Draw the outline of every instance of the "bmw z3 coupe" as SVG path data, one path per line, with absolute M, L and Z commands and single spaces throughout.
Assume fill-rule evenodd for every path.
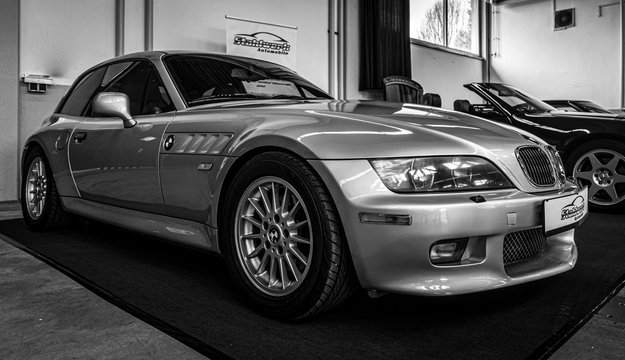
M 518 129 L 457 112 L 426 106 L 367 101 L 339 102 L 286 67 L 267 62 L 225 55 L 182 52 L 144 52 L 116 58 L 92 67 L 79 77 L 41 128 L 29 137 L 24 148 L 21 196 L 25 221 L 32 231 L 48 231 L 69 225 L 75 214 L 221 254 L 225 259 L 231 277 L 251 304 L 267 315 L 287 319 L 300 319 L 316 315 L 337 305 L 359 287 L 376 292 L 439 296 L 484 291 L 548 277 L 571 269 L 576 263 L 575 227 L 583 221 L 588 211 L 588 191 L 567 180 L 557 151 L 537 137 Z

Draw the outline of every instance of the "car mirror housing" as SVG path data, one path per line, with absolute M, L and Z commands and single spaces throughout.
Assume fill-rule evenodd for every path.
M 117 92 L 103 92 L 98 94 L 97 94 L 93 101 L 93 110 L 94 114 L 107 116 L 118 117 L 122 119 L 125 128 L 130 128 L 136 125 L 136 121 L 131 117 L 129 109 L 129 99 L 126 94 Z

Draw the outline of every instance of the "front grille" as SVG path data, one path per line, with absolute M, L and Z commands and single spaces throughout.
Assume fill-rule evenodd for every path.
M 507 234 L 504 239 L 504 248 L 503 253 L 504 265 L 508 265 L 522 260 L 530 258 L 544 251 L 546 244 L 546 239 L 541 227 L 531 229 Z
M 539 147 L 531 146 L 517 148 L 516 156 L 525 174 L 532 184 L 536 186 L 551 186 L 556 184 L 556 179 L 554 173 L 553 167 L 546 152 Z

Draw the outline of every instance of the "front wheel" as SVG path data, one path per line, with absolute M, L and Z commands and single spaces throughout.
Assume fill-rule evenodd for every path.
M 567 158 L 567 173 L 571 174 L 579 186 L 589 186 L 589 202 L 592 208 L 602 210 L 616 210 L 625 208 L 625 145 L 619 142 L 611 140 L 600 140 L 587 143 L 573 151 Z
M 352 293 L 355 287 L 355 277 L 337 211 L 321 179 L 303 160 L 284 153 L 273 152 L 259 155 L 244 164 L 228 190 L 221 236 L 221 247 L 232 276 L 254 306 L 269 315 L 287 319 L 300 319 L 315 315 L 336 305 Z

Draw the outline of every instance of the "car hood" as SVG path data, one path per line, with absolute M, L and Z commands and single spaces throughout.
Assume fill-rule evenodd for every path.
M 183 132 L 197 131 L 214 132 L 220 121 L 225 125 L 220 127 L 234 133 L 234 138 L 225 151 L 229 155 L 236 156 L 256 147 L 276 144 L 307 149 L 304 157 L 321 159 L 361 159 L 445 155 L 470 155 L 488 158 L 502 166 L 517 162 L 514 153 L 519 146 L 544 142 L 521 130 L 462 113 L 432 107 L 384 102 L 360 101 L 343 102 L 337 101 L 265 101 L 239 101 L 192 108 L 178 113 L 170 131 Z M 290 142 L 280 142 L 287 138 Z

